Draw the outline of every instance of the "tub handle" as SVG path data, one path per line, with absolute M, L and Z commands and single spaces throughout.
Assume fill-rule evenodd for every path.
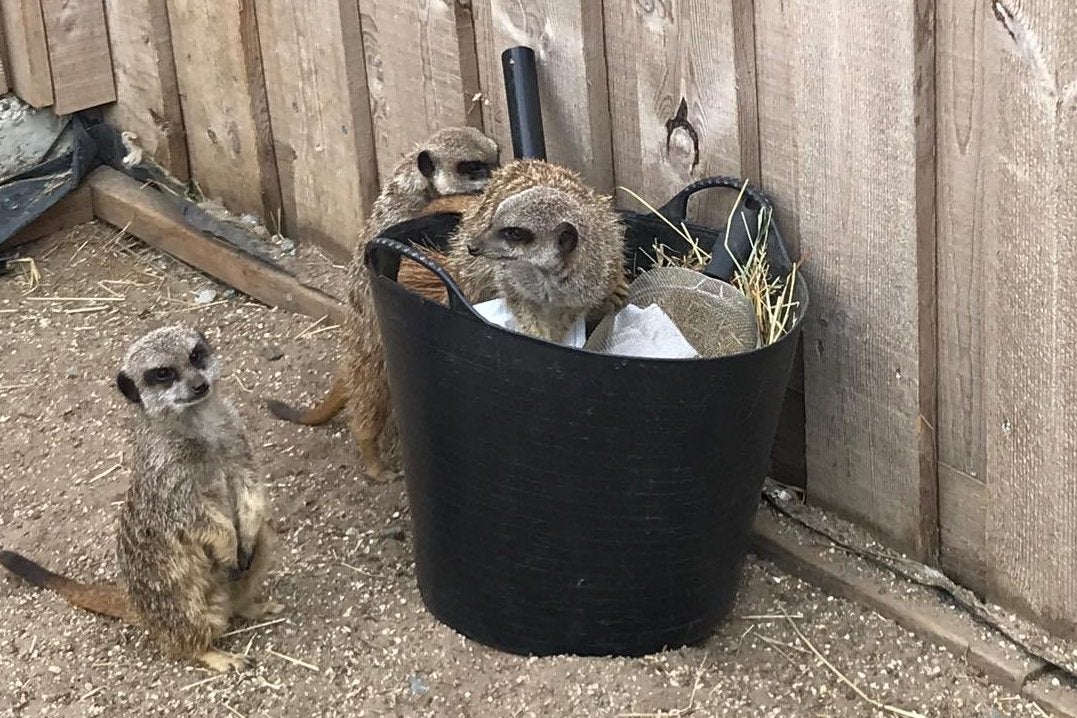
M 660 212 L 675 223 L 686 221 L 688 200 L 695 194 L 706 189 L 725 188 L 735 190 L 739 192 L 744 183 L 743 179 L 731 176 L 715 176 L 701 179 L 685 187 L 660 208 Z M 760 206 L 747 208 L 757 211 L 763 207 L 772 208 L 773 204 L 768 195 L 750 184 L 745 189 L 745 195 Z
M 442 267 L 416 247 L 387 237 L 377 237 L 368 244 L 364 254 L 365 265 L 377 276 L 397 281 L 401 258 L 405 257 L 419 264 L 439 278 L 446 289 L 450 308 L 459 313 L 481 320 L 482 316 L 476 313 L 456 282 Z

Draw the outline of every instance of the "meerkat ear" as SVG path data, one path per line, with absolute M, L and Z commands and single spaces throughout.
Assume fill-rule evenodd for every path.
M 417 167 L 422 175 L 429 180 L 434 174 L 435 168 L 433 159 L 428 151 L 422 150 L 417 157 Z
M 140 395 L 136 385 L 122 370 L 117 376 L 117 386 L 121 393 L 131 402 L 137 404 L 141 403 Z
M 564 222 L 556 228 L 557 236 L 558 250 L 562 255 L 566 255 L 572 252 L 576 247 L 578 243 L 579 235 L 577 228 L 568 222 Z

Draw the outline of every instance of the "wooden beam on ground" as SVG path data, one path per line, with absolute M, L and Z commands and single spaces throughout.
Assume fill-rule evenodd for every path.
M 46 237 L 56 232 L 84 223 L 92 221 L 94 217 L 91 192 L 88 186 L 81 185 L 51 207 L 27 226 L 20 230 L 16 234 L 0 245 L 0 251 L 6 251 L 23 244 Z
M 868 525 L 888 542 L 930 563 L 938 559 L 938 505 L 935 454 L 935 227 L 933 2 L 922 0 L 894 3 L 883 0 L 783 0 L 761 0 L 756 33 L 763 181 L 787 211 L 778 218 L 798 239 L 807 260 L 803 271 L 812 288 L 813 308 L 803 330 L 808 497 Z
M 721 175 L 745 176 L 758 183 L 758 159 L 750 160 L 754 166 L 743 166 L 742 146 L 758 147 L 758 124 L 748 115 L 742 127 L 740 107 L 756 106 L 754 68 L 747 82 L 740 82 L 737 64 L 738 44 L 735 22 L 742 14 L 733 0 L 697 0 L 678 4 L 676 14 L 671 3 L 605 3 L 605 41 L 611 70 L 609 80 L 616 182 L 659 206 L 689 183 L 706 176 Z M 691 220 L 723 228 L 737 192 L 715 190 L 702 193 L 690 204 Z M 620 195 L 621 204 L 642 210 L 628 195 Z M 754 65 L 754 46 L 747 57 Z
M 102 167 L 90 174 L 88 183 L 92 191 L 94 213 L 98 218 L 124 230 L 145 242 L 267 304 L 314 317 L 327 316 L 338 325 L 345 319 L 342 307 L 336 299 L 316 289 L 302 284 L 292 274 L 189 227 L 183 222 L 181 210 L 159 194 L 158 190 L 143 185 L 112 168 Z
M 233 2 L 206 2 L 202 0 L 173 0 L 167 3 L 181 100 L 186 128 L 191 173 L 207 197 L 220 199 L 233 214 L 252 213 L 274 230 L 281 210 L 281 193 L 273 147 L 254 0 L 237 0 Z
M 54 111 L 61 116 L 115 101 L 116 93 L 103 0 L 40 0 L 47 38 L 54 93 Z
M 789 521 L 780 519 L 768 508 L 760 507 L 755 522 L 752 545 L 754 553 L 827 592 L 871 609 L 924 639 L 945 647 L 956 656 L 965 656 L 971 665 L 1008 689 L 1017 692 L 1030 679 L 1046 668 L 1048 664 L 1003 641 L 984 638 L 983 626 L 965 613 L 940 600 L 934 591 L 909 591 L 915 584 L 898 582 L 896 587 L 893 577 L 842 551 L 834 551 L 829 541 Z
M 358 0 L 362 16 L 363 49 L 366 56 L 367 84 L 374 128 L 378 167 L 382 178 L 387 178 L 403 156 L 425 137 L 446 126 L 463 125 L 467 122 L 463 90 L 463 75 L 454 9 L 457 2 L 400 2 L 396 0 Z
M 484 128 L 501 145 L 503 157 L 511 159 L 511 140 L 507 116 L 501 53 L 510 46 L 527 45 L 536 51 L 546 147 L 549 160 L 579 171 L 586 181 L 600 191 L 610 192 L 614 189 L 610 109 L 607 83 L 602 3 L 591 0 L 537 0 L 525 3 L 514 0 L 489 0 L 472 4 L 483 98 Z
M 9 82 L 16 95 L 29 104 L 38 108 L 50 106 L 54 100 L 47 39 L 40 0 L 0 0 L 0 22 L 3 26 L 7 55 L 6 69 Z
M 105 119 L 116 128 L 134 133 L 138 144 L 150 158 L 182 182 L 189 180 L 188 154 L 166 0 L 105 0 L 116 87 L 117 102 L 105 111 Z
M 379 189 L 363 52 L 364 36 L 356 0 L 310 0 L 299 3 L 283 0 L 256 0 L 274 144 L 283 202 L 283 230 L 286 235 L 315 243 L 339 259 L 348 259 Z M 415 65 L 396 58 L 400 73 L 413 70 Z M 418 114 L 397 105 L 393 110 L 404 115 Z M 395 49 L 412 52 L 410 43 Z M 405 121 L 398 129 L 412 127 Z

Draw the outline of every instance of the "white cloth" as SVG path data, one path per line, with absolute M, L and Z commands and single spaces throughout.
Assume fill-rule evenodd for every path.
M 497 298 L 473 305 L 476 312 L 489 322 L 515 332 L 519 333 L 519 326 L 516 319 L 509 309 L 503 298 Z M 586 330 L 585 317 L 582 313 L 559 344 L 576 348 L 583 348 L 586 338 Z
M 607 343 L 606 354 L 652 358 L 684 359 L 699 357 L 698 353 L 686 339 L 675 324 L 657 304 L 653 303 L 643 309 L 629 303 L 615 315 Z

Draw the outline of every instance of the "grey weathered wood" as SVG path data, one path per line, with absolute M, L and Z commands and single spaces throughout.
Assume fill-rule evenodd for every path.
M 339 258 L 348 257 L 379 189 L 362 47 L 362 37 L 357 0 L 312 0 L 300 3 L 283 0 L 256 0 L 273 136 L 284 205 L 284 232 L 290 236 L 314 242 Z
M 116 101 L 116 93 L 103 0 L 40 0 L 47 39 L 54 94 L 54 112 L 63 115 Z
M 792 173 L 780 192 L 794 193 L 801 247 L 810 255 L 804 271 L 811 281 L 813 305 L 804 338 L 808 497 L 864 522 L 891 542 L 925 559 L 933 559 L 937 544 L 937 504 L 933 437 L 935 388 L 933 90 L 933 4 L 922 0 L 898 3 L 870 0 L 854 2 L 786 0 L 776 27 L 757 27 L 757 44 L 772 51 L 756 55 L 761 93 L 768 104 L 794 108 L 789 122 L 778 126 L 784 140 L 763 139 L 761 157 L 764 174 Z M 759 115 L 764 137 L 773 121 L 765 108 Z M 783 100 L 774 93 L 787 85 L 789 97 Z
M 485 0 L 472 5 L 478 49 L 480 78 L 483 96 L 484 128 L 502 145 L 503 157 L 511 158 L 511 144 L 507 116 L 501 56 L 502 51 L 514 45 L 528 45 L 535 50 L 538 59 L 542 111 L 548 158 L 580 172 L 584 179 L 601 191 L 613 191 L 613 163 L 611 151 L 611 124 L 604 51 L 602 4 L 591 0 L 539 0 L 523 3 L 512 0 Z
M 185 181 L 189 178 L 188 155 L 166 0 L 105 0 L 116 87 L 117 102 L 106 110 L 106 119 L 117 128 L 135 134 L 137 143 L 149 157 L 179 179 Z
M 229 210 L 238 213 L 251 212 L 273 226 L 279 216 L 281 204 L 280 189 L 272 142 L 254 0 L 209 3 L 198 0 L 172 0 L 168 5 L 177 74 L 186 128 L 191 174 L 207 196 L 221 199 Z
M 991 210 L 983 231 L 985 342 L 984 404 L 988 486 L 987 537 L 989 579 L 996 597 L 1035 614 L 1049 626 L 1072 633 L 1077 626 L 1077 491 L 1073 491 L 1077 464 L 1077 246 L 1073 240 L 1077 215 L 1077 4 L 1064 0 L 1020 4 L 1007 0 L 993 3 L 984 30 L 988 66 L 998 71 L 984 81 L 997 84 L 997 110 L 984 117 L 995 138 L 986 155 L 990 163 L 982 190 L 983 206 Z
M 444 127 L 467 124 L 459 42 L 456 29 L 455 0 L 430 0 L 420 3 L 391 0 L 359 0 L 362 17 L 363 46 L 366 57 L 367 79 L 377 152 L 377 163 L 383 178 L 388 176 L 402 157 L 427 136 Z
M 0 0 L 0 23 L 4 29 L 4 40 L 7 52 L 6 59 L 6 74 L 9 82 L 16 95 L 32 106 L 39 108 L 51 105 L 54 98 L 45 28 L 40 0 Z
M 606 3 L 606 47 L 611 70 L 609 77 L 616 182 L 658 206 L 690 182 L 709 175 L 753 175 L 759 167 L 742 167 L 742 144 L 757 144 L 758 129 L 753 117 L 746 117 L 748 126 L 741 128 L 741 108 L 756 105 L 754 82 L 737 83 L 734 3 L 729 0 L 692 0 L 680 3 Z M 731 193 L 714 192 L 701 195 L 689 205 L 692 219 L 714 226 L 724 226 L 731 206 Z M 622 204 L 640 209 L 628 195 L 620 194 Z

